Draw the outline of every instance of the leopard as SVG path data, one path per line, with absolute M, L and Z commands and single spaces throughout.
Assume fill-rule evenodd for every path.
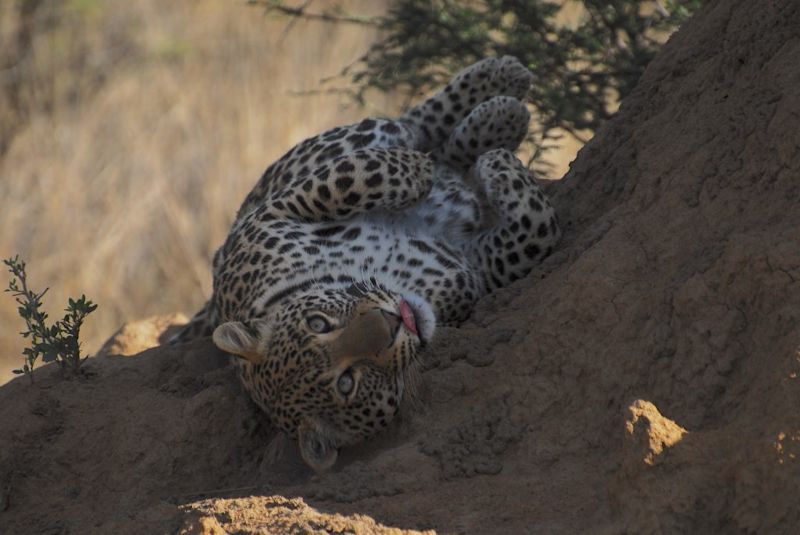
M 438 325 L 457 325 L 469 317 L 479 299 L 526 276 L 558 244 L 561 234 L 556 211 L 527 166 L 515 154 L 528 132 L 531 115 L 524 100 L 535 77 L 515 57 L 485 58 L 457 73 L 443 89 L 396 119 L 369 117 L 356 124 L 339 126 L 300 142 L 266 169 L 237 212 L 228 237 L 213 257 L 213 294 L 206 304 L 172 340 L 175 344 L 210 335 L 216 347 L 230 354 L 243 388 L 278 430 L 297 442 L 304 462 L 321 473 L 334 466 L 341 448 L 364 441 L 387 427 L 397 415 L 402 399 L 411 392 L 423 365 L 422 352 L 429 346 Z

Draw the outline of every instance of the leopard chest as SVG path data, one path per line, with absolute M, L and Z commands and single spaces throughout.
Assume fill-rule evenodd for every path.
M 355 220 L 347 222 L 317 223 L 312 224 L 283 221 L 264 222 L 253 228 L 243 228 L 226 248 L 226 258 L 215 275 L 215 295 L 224 316 L 259 316 L 284 297 L 296 291 L 308 289 L 316 285 L 337 285 L 373 279 L 389 289 L 402 293 L 412 292 L 430 303 L 438 319 L 445 322 L 458 321 L 466 317 L 475 301 L 485 293 L 485 285 L 463 250 L 446 244 L 429 235 L 373 221 Z

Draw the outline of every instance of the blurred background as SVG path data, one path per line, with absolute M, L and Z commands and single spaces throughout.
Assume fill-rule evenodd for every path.
M 401 95 L 391 89 L 393 71 L 381 66 L 354 100 L 352 77 L 337 75 L 364 55 L 370 46 L 392 29 L 384 25 L 329 22 L 312 17 L 277 16 L 266 8 L 283 2 L 197 0 L 0 0 L 0 255 L 6 259 L 18 253 L 28 264 L 28 283 L 35 291 L 50 287 L 43 306 L 53 320 L 61 317 L 68 297 L 84 294 L 100 306 L 86 321 L 82 333 L 85 351 L 91 354 L 126 321 L 177 311 L 190 315 L 211 295 L 210 258 L 224 239 L 239 204 L 267 166 L 297 142 L 326 129 L 371 115 L 395 116 L 408 102 L 408 90 Z M 21 366 L 23 322 L 11 295 L 0 295 L 0 384 L 11 377 L 10 369 Z M 547 156 L 550 178 L 561 177 L 586 136 L 566 137 Z M 388 1 L 346 0 L 335 3 L 342 10 L 365 17 L 384 14 Z M 557 2 L 559 20 L 568 25 L 582 14 L 580 2 Z M 424 69 L 411 61 L 404 66 L 414 76 Z M 453 17 L 430 11 L 446 25 Z M 417 93 L 430 89 L 423 84 L 410 84 Z M 4 289 L 10 277 L 4 270 L 0 283 Z M 427 2 L 405 2 L 413 10 Z M 604 53 L 608 47 L 599 41 L 596 49 Z M 512 20 L 503 14 L 497 25 Z M 460 66 L 450 61 L 450 72 Z M 487 27 L 485 36 L 497 36 Z
M 293 22 L 266 18 L 262 9 L 242 2 L 211 0 L 51 0 L 16 2 L 0 1 L 0 254 L 4 259 L 17 253 L 28 263 L 28 282 L 35 290 L 51 287 L 43 302 L 51 318 L 61 318 L 68 297 L 84 294 L 100 306 L 85 322 L 82 334 L 85 349 L 91 354 L 125 321 L 178 310 L 190 315 L 210 294 L 210 257 L 224 239 L 237 207 L 268 164 L 295 143 L 331 126 L 358 120 L 364 113 L 393 113 L 392 97 L 378 94 L 368 103 L 376 109 L 359 109 L 347 96 L 334 94 L 299 96 L 294 93 L 317 90 L 321 79 L 338 73 L 344 65 L 354 61 L 375 37 L 373 28 L 302 20 Z M 10 369 L 21 365 L 23 321 L 10 294 L 0 295 L 0 381 L 10 378 Z M 363 1 L 352 7 L 368 12 L 380 8 L 379 2 Z M 9 278 L 4 270 L 0 282 L 5 289 Z

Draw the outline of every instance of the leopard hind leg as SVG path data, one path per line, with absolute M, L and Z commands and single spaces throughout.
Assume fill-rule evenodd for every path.
M 530 113 L 525 105 L 517 98 L 506 96 L 495 96 L 475 107 L 454 129 L 445 143 L 435 150 L 432 154 L 434 160 L 448 165 L 459 171 L 464 172 L 474 165 L 480 155 L 491 150 L 502 149 L 516 151 L 527 134 L 530 121 Z
M 487 58 L 476 63 L 458 73 L 443 90 L 419 105 L 411 108 L 399 121 L 408 124 L 415 133 L 415 149 L 427 152 L 436 148 L 446 141 L 457 124 L 479 104 L 493 97 L 502 95 L 522 99 L 529 89 L 533 79 L 532 73 L 513 56 L 506 56 L 499 58 Z

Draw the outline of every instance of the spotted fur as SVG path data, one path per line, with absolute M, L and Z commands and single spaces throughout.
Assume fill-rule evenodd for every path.
M 279 428 L 298 439 L 306 461 L 319 470 L 331 465 L 338 447 L 362 440 L 389 424 L 413 374 L 420 349 L 432 337 L 436 323 L 455 323 L 467 318 L 478 298 L 521 277 L 552 250 L 560 234 L 554 210 L 524 165 L 513 154 L 526 133 L 530 116 L 521 101 L 533 77 L 514 57 L 483 60 L 457 75 L 444 90 L 397 120 L 367 119 L 358 124 L 336 128 L 301 143 L 268 168 L 242 205 L 225 244 L 214 257 L 214 296 L 177 337 L 177 342 L 213 332 L 216 345 L 243 358 L 236 360 L 243 386 Z

